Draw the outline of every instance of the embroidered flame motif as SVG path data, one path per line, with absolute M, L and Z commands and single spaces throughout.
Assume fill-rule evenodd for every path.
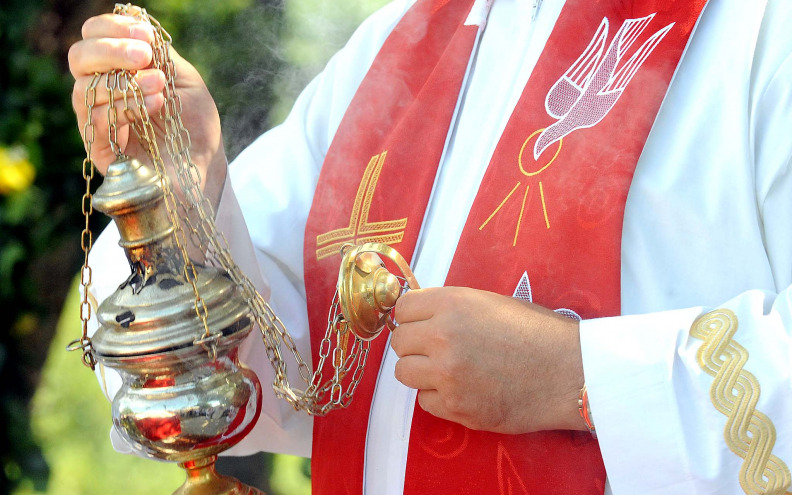
M 657 14 L 653 13 L 645 17 L 625 20 L 606 50 L 609 22 L 607 18 L 603 19 L 588 46 L 572 65 L 550 89 L 544 102 L 547 114 L 558 121 L 549 126 L 535 131 L 524 141 L 518 156 L 518 166 L 521 174 L 529 179 L 537 176 L 552 165 L 561 151 L 564 138 L 577 129 L 593 127 L 603 119 L 615 105 L 632 79 L 646 60 L 674 25 L 670 24 L 656 32 L 620 67 L 620 63 L 630 48 Z M 521 187 L 523 182 L 519 181 L 478 229 L 482 231 Z M 526 182 L 522 201 L 512 245 L 516 246 L 531 184 Z M 543 182 L 539 179 L 538 186 L 544 220 L 547 229 L 551 228 Z M 542 154 L 557 142 L 557 147 L 551 157 L 540 160 Z M 535 137 L 532 152 L 526 156 L 525 151 L 529 144 Z
M 402 241 L 407 223 L 407 217 L 397 220 L 374 222 L 369 222 L 368 218 L 373 196 L 387 155 L 387 150 L 378 155 L 374 155 L 370 160 L 365 170 L 355 197 L 348 227 L 333 230 L 317 236 L 317 245 L 316 256 L 318 260 L 337 255 L 344 244 L 349 242 L 360 244 L 375 242 L 392 245 Z

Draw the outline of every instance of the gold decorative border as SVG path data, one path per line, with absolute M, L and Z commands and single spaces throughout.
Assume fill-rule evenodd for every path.
M 756 377 L 743 368 L 749 357 L 748 351 L 733 339 L 738 327 L 737 315 L 727 309 L 718 309 L 702 316 L 695 321 L 690 331 L 690 336 L 704 341 L 697 354 L 697 360 L 703 371 L 714 377 L 710 393 L 712 402 L 717 410 L 727 416 L 724 436 L 726 443 L 732 452 L 744 459 L 739 475 L 740 484 L 746 494 L 783 494 L 791 487 L 792 477 L 786 463 L 771 453 L 777 437 L 775 427 L 769 417 L 755 409 L 760 393 L 760 385 Z

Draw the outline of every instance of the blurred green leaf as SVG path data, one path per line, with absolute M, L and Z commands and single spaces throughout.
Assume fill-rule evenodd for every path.
M 35 187 L 30 188 L 7 196 L 3 210 L 2 220 L 6 225 L 13 226 L 22 225 L 25 221 L 34 219 L 44 215 L 46 206 L 43 192 L 39 189 Z
M 25 258 L 25 250 L 23 245 L 19 241 L 12 240 L 3 246 L 0 252 L 0 294 L 4 297 L 8 297 L 13 294 L 14 290 L 13 277 L 14 268 L 19 262 Z

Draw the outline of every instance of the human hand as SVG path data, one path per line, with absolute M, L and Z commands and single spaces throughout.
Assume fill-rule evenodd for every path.
M 155 38 L 150 25 L 127 16 L 107 14 L 87 19 L 82 28 L 83 39 L 72 46 L 69 52 L 69 67 L 75 79 L 72 101 L 81 134 L 88 116 L 85 101 L 86 91 L 95 73 L 103 73 L 115 69 L 125 69 L 137 71 L 135 78 L 143 94 L 146 109 L 151 116 L 161 153 L 167 167 L 171 165 L 164 143 L 165 129 L 161 119 L 155 118 L 164 104 L 163 90 L 166 83 L 163 72 L 151 66 L 153 54 L 151 44 Z M 217 203 L 226 171 L 226 160 L 223 147 L 219 116 L 213 100 L 200 75 L 195 68 L 171 49 L 170 53 L 177 73 L 176 90 L 182 101 L 182 122 L 191 134 L 191 157 L 201 173 L 202 185 L 213 204 Z M 104 174 L 109 164 L 116 159 L 108 141 L 108 97 L 103 78 L 96 93 L 96 100 L 91 119 L 95 126 L 95 140 L 92 146 L 92 158 L 99 172 Z M 119 110 L 117 140 L 122 152 L 129 156 L 143 158 L 146 151 L 131 133 L 129 123 L 123 110 L 123 102 L 117 98 L 115 103 Z
M 406 386 L 420 390 L 417 402 L 429 413 L 473 429 L 513 434 L 545 430 L 567 429 L 584 430 L 585 425 L 577 409 L 578 393 L 583 384 L 583 377 L 578 322 L 537 305 L 489 292 L 459 287 L 445 287 L 408 291 L 398 301 L 394 312 L 399 325 L 394 331 L 390 344 L 399 357 L 395 371 L 396 378 Z

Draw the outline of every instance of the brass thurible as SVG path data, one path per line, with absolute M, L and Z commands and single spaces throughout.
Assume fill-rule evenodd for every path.
M 262 494 L 233 479 L 218 475 L 214 470 L 216 455 L 237 443 L 252 429 L 261 411 L 262 391 L 257 375 L 238 361 L 238 346 L 254 327 L 248 307 L 236 285 L 223 270 L 194 263 L 195 272 L 186 270 L 183 255 L 176 245 L 170 220 L 164 204 L 161 181 L 156 172 L 134 159 L 120 158 L 109 167 L 105 180 L 93 197 L 94 206 L 115 219 L 131 269 L 130 277 L 97 309 L 99 328 L 92 339 L 93 352 L 99 363 L 119 372 L 124 382 L 112 403 L 113 425 L 138 454 L 148 457 L 177 462 L 187 470 L 187 480 L 176 494 Z M 200 293 L 207 310 L 206 325 L 196 312 L 193 281 Z M 205 329 L 211 330 L 211 352 L 207 352 Z

